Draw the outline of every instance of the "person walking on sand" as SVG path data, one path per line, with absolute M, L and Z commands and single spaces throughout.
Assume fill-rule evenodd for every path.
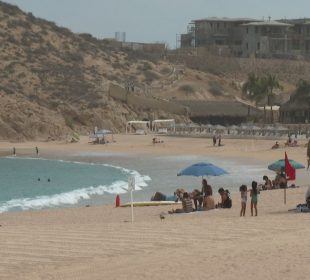
M 213 139 L 213 146 L 217 145 L 216 144 L 216 140 L 217 142 L 216 137 L 214 134 Z
M 37 146 L 35 147 L 36 155 L 37 156 L 39 156 L 39 150 Z
M 241 185 L 239 191 L 240 189 L 241 197 L 241 204 L 240 217 L 242 216 L 246 216 L 245 215 L 247 200 L 247 186 L 245 185 Z
M 13 147 L 13 156 L 16 156 L 16 149 L 17 148 Z
M 250 193 L 251 201 L 251 216 L 253 216 L 253 206 L 255 210 L 255 215 L 256 217 L 258 213 L 257 212 L 257 206 L 258 196 L 257 183 L 256 181 L 252 181 L 252 188 Z
M 221 146 L 221 133 L 218 137 L 218 146 Z
M 307 146 L 307 160 L 308 164 L 307 165 L 307 171 L 309 169 L 310 163 L 310 141 L 309 139 Z

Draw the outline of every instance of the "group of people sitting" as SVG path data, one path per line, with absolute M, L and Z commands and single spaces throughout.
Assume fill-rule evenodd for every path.
M 191 212 L 196 211 L 208 210 L 216 208 L 232 208 L 232 202 L 229 191 L 222 188 L 219 189 L 218 192 L 221 198 L 220 202 L 216 204 L 213 197 L 213 192 L 212 187 L 208 184 L 206 179 L 202 179 L 202 186 L 201 190 L 196 189 L 191 192 L 187 192 L 183 189 L 177 189 L 173 196 L 167 196 L 157 191 L 154 196 L 150 199 L 153 201 L 182 201 L 182 208 L 170 211 L 169 212 L 170 214 L 175 213 L 187 213 Z
M 164 143 L 164 141 L 159 139 L 158 137 L 154 137 L 152 140 L 153 145 L 154 144 L 159 143 Z
M 291 136 L 289 136 L 287 141 L 284 144 L 285 147 L 296 147 L 298 144 L 297 138 L 295 135 L 294 141 Z M 272 147 L 272 149 L 276 149 L 280 148 L 280 145 L 278 141 L 276 141 L 276 142 Z
M 267 190 L 283 188 L 287 188 L 288 186 L 288 182 L 284 173 L 278 172 L 277 173 L 274 180 L 270 180 L 265 174 L 263 177 L 264 182 L 261 186 L 260 184 L 261 190 Z

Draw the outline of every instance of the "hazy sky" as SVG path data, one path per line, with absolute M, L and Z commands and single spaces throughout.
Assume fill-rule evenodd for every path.
M 90 33 L 96 37 L 101 38 L 107 38 L 114 37 L 115 31 L 122 31 L 126 32 L 126 41 L 151 42 L 167 42 L 170 48 L 175 48 L 176 42 L 176 34 L 185 33 L 188 23 L 193 19 L 198 19 L 211 16 L 226 17 L 251 17 L 260 19 L 270 16 L 274 19 L 283 18 L 299 18 L 310 17 L 310 0 L 195 0 L 81 0 L 5 0 L 3 1 L 17 5 L 23 10 L 28 12 L 32 12 L 35 16 L 56 22 L 58 25 L 66 27 L 75 32 L 86 33 Z

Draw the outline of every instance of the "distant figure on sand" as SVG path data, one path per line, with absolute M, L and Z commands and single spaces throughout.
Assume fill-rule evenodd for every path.
M 272 147 L 272 149 L 278 149 L 279 148 L 279 144 L 277 140 L 276 142 Z
M 13 156 L 16 156 L 16 149 L 17 148 L 13 147 Z
M 257 216 L 257 208 L 258 196 L 257 183 L 256 181 L 252 181 L 252 188 L 250 193 L 251 201 L 251 216 L 253 216 L 253 206 L 255 210 L 255 216 Z
M 216 144 L 216 140 L 217 142 L 216 137 L 214 134 L 213 139 L 213 146 L 217 145 Z
M 310 141 L 309 139 L 307 146 L 307 162 L 308 160 L 307 171 L 309 169 L 310 163 Z
M 241 204 L 240 217 L 243 216 L 245 216 L 247 200 L 247 186 L 245 185 L 241 185 L 239 191 L 240 189 L 241 199 Z
M 221 146 L 221 133 L 218 137 L 218 146 Z
M 36 155 L 39 156 L 39 150 L 37 146 L 35 147 Z

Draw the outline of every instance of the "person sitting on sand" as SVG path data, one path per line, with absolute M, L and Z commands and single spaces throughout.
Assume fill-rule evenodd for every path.
M 203 204 L 203 197 L 201 191 L 197 190 L 199 189 L 194 189 L 192 193 L 191 192 L 190 196 L 194 203 L 195 208 L 196 212 L 197 210 L 202 208 Z
M 272 189 L 279 189 L 280 187 L 280 173 L 278 170 L 274 180 L 272 182 Z
M 202 207 L 206 210 L 216 209 L 215 208 L 215 202 L 213 197 L 211 196 L 209 196 L 205 198 L 203 204 L 204 206 Z
M 156 137 L 155 136 L 152 140 L 153 145 L 154 144 L 158 143 L 162 143 L 165 142 Z
M 285 173 L 282 172 L 280 175 L 279 183 L 279 187 L 283 189 L 283 188 L 287 188 L 287 179 Z
M 272 149 L 278 149 L 280 146 L 277 140 L 276 142 L 272 147 Z
M 193 212 L 192 201 L 190 198 L 189 194 L 186 192 L 184 192 L 182 200 L 182 207 L 181 209 L 171 210 L 173 211 L 168 211 L 169 214 L 178 213 L 188 213 Z
M 151 198 L 151 201 L 176 201 L 177 199 L 176 195 L 167 196 L 160 192 L 156 192 Z
M 221 198 L 221 202 L 219 203 L 218 203 L 217 207 L 220 208 L 231 208 L 232 206 L 232 201 L 230 197 L 229 192 L 228 190 L 223 190 L 225 189 L 221 188 L 218 191 L 219 195 L 220 193 Z
M 200 192 L 198 189 L 195 189 L 190 195 L 194 202 L 195 208 L 195 210 L 201 209 L 203 205 L 204 208 L 205 207 L 205 203 L 204 202 L 207 197 L 212 195 L 213 194 L 212 187 L 209 185 L 208 184 L 206 179 L 203 179 L 202 182 L 202 188 Z
M 177 202 L 181 200 L 182 200 L 183 194 L 185 192 L 184 189 L 180 189 L 178 188 L 174 193 L 173 195 L 166 195 L 160 192 L 156 192 L 151 198 L 151 201 L 173 201 Z
M 272 188 L 272 183 L 270 179 L 265 175 L 264 174 L 263 179 L 265 182 L 262 187 L 263 190 L 271 190 Z

